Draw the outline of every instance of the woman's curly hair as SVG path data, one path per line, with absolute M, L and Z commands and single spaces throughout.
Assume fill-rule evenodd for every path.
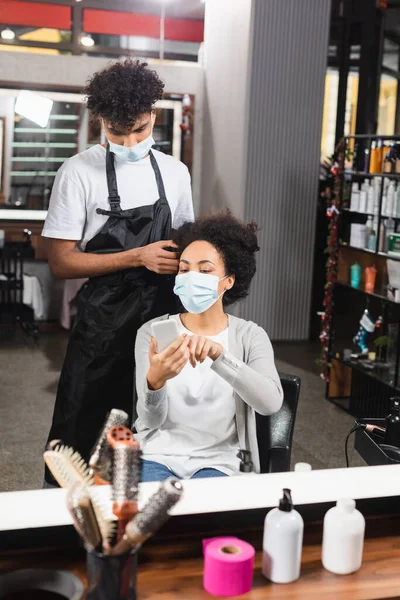
M 162 98 L 164 84 L 154 70 L 148 69 L 147 63 L 129 59 L 122 62 L 118 62 L 94 74 L 82 92 L 87 96 L 87 105 L 94 118 L 101 117 L 110 123 L 112 127 L 118 126 L 129 131 L 133 127 L 138 117 L 151 112 L 156 102 Z
M 256 233 L 258 225 L 254 222 L 247 224 L 240 221 L 228 211 L 219 214 L 198 218 L 192 223 L 186 223 L 172 233 L 172 238 L 182 253 L 191 243 L 200 240 L 207 241 L 217 249 L 224 262 L 226 275 L 235 275 L 235 284 L 231 289 L 226 291 L 223 297 L 223 302 L 226 307 L 244 298 L 248 295 L 251 281 L 256 271 L 255 253 L 259 250 Z

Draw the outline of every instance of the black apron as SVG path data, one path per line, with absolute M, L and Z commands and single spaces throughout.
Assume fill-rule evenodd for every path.
M 59 382 L 51 429 L 48 440 L 61 439 L 66 445 L 71 446 L 87 460 L 106 415 L 113 408 L 123 409 L 132 418 L 134 399 L 134 345 L 137 331 L 140 326 L 152 318 L 177 311 L 177 298 L 173 293 L 174 276 L 159 275 L 141 267 L 92 278 L 84 285 L 77 297 L 77 317 L 71 333 L 64 363 Z M 150 151 L 150 159 L 157 183 L 159 198 L 155 204 L 121 211 L 113 155 L 107 145 L 106 168 L 110 210 L 97 209 L 97 214 L 108 215 L 108 219 L 96 236 L 88 242 L 84 252 L 95 253 L 108 253 L 124 251 L 171 238 L 171 212 L 166 197 L 162 177 L 154 155 Z M 46 479 L 50 484 L 55 482 L 46 468 Z

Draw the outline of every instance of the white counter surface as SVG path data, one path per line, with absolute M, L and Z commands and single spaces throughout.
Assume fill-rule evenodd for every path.
M 307 472 L 295 472 L 258 475 L 251 474 L 234 477 L 184 481 L 184 494 L 182 499 L 173 510 L 171 514 L 180 515 L 220 512 L 235 510 L 269 508 L 277 506 L 283 487 L 291 488 L 294 503 L 298 505 L 331 502 L 343 497 L 358 499 L 400 496 L 400 465 L 385 466 L 322 470 Z M 66 489 L 53 489 L 0 493 L 0 531 L 67 525 L 73 523 L 66 507 Z M 141 487 L 141 504 L 158 488 L 158 483 L 143 483 Z M 111 493 L 108 485 L 98 489 L 105 498 Z

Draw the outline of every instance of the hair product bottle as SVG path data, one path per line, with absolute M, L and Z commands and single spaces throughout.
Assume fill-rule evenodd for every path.
M 356 504 L 354 500 L 350 499 L 341 499 L 337 501 L 336 506 L 327 511 L 324 519 L 322 553 L 322 561 L 324 568 L 333 573 L 341 575 L 350 574 L 361 568 L 365 528 L 365 520 L 362 514 L 355 508 Z
M 299 578 L 300 573 L 304 524 L 301 515 L 294 509 L 290 489 L 283 489 L 283 498 L 280 500 L 279 507 L 272 510 L 268 513 L 265 519 L 263 545 L 263 560 L 262 573 L 266 578 L 275 583 L 290 583 Z

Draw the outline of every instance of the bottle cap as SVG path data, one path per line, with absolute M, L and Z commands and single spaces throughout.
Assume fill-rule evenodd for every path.
M 311 464 L 303 462 L 300 462 L 295 464 L 294 469 L 295 472 L 307 472 L 312 470 Z
M 293 510 L 293 504 L 291 496 L 291 490 L 286 488 L 284 489 L 283 490 L 283 496 L 279 503 L 279 510 L 286 512 L 289 512 Z
M 356 505 L 356 504 L 355 500 L 348 498 L 342 498 L 337 500 L 337 504 L 336 505 L 341 511 L 346 512 L 351 512 L 355 509 Z

